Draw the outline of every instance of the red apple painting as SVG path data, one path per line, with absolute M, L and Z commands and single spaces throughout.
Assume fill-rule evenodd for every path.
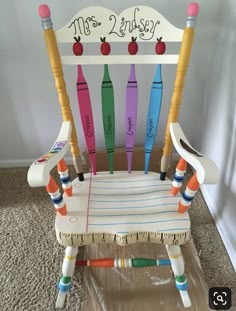
M 166 46 L 165 42 L 162 41 L 162 37 L 158 38 L 160 39 L 157 38 L 157 42 L 158 41 L 155 46 L 155 48 L 156 54 L 160 55 L 164 54 L 166 50 Z

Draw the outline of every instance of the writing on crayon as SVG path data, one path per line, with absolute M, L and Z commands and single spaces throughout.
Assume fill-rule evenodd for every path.
M 111 135 L 112 133 L 112 122 L 111 117 L 109 114 L 107 117 L 107 128 L 106 133 L 107 135 Z
M 92 137 L 93 133 L 92 128 L 92 123 L 91 123 L 89 115 L 85 115 L 85 121 L 86 125 L 85 134 L 87 137 Z
M 160 23 L 160 21 L 158 20 L 147 19 L 141 18 L 140 13 L 140 8 L 136 7 L 134 10 L 132 19 L 127 19 L 124 17 L 121 18 L 120 22 L 117 21 L 117 17 L 114 15 L 110 15 L 109 20 L 113 23 L 112 28 L 109 33 L 110 34 L 114 34 L 118 36 L 119 37 L 124 37 L 128 32 L 128 35 L 137 29 L 139 31 L 139 35 L 140 39 L 145 40 L 151 40 L 153 37 L 155 33 L 157 27 Z
M 153 137 L 153 129 L 154 127 L 153 120 L 151 117 L 149 120 L 149 127 L 147 135 L 149 137 Z
M 34 164 L 42 164 L 44 163 L 57 153 L 62 150 L 62 149 L 66 143 L 66 141 L 59 141 L 57 142 L 56 142 L 49 152 L 49 153 L 41 157 L 37 160 L 36 160 Z
M 131 135 L 130 136 L 134 134 L 133 131 L 133 126 L 134 126 L 132 122 L 132 118 L 130 117 L 128 117 L 128 126 L 127 135 Z
M 101 22 L 98 22 L 95 17 L 95 16 L 84 18 L 80 16 L 81 17 L 76 18 L 68 27 L 69 28 L 74 27 L 74 35 L 87 35 L 87 36 L 91 34 L 91 29 L 96 27 L 101 26 Z

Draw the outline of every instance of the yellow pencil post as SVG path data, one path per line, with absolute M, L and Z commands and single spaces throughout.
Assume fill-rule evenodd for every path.
M 177 67 L 176 76 L 173 93 L 171 101 L 166 130 L 164 144 L 163 153 L 161 161 L 161 180 L 164 180 L 166 176 L 166 173 L 169 167 L 172 150 L 172 142 L 170 134 L 170 123 L 178 121 L 179 112 L 182 99 L 182 96 L 187 70 L 189 63 L 192 46 L 193 41 L 194 37 L 194 28 L 196 23 L 196 19 L 199 11 L 199 7 L 197 3 L 194 2 L 189 4 L 187 11 L 187 19 L 180 50 L 179 59 Z
M 77 173 L 80 181 L 84 180 L 83 173 L 81 156 L 80 155 L 80 150 L 78 146 L 77 136 L 74 121 L 70 106 L 69 98 L 67 94 L 66 85 L 63 74 L 62 66 L 59 52 L 57 43 L 50 16 L 51 15 L 49 7 L 46 5 L 41 5 L 39 8 L 39 14 L 42 20 L 42 24 L 44 31 L 44 35 L 51 67 L 54 79 L 62 114 L 63 121 L 71 121 L 72 127 L 72 131 L 71 138 L 70 142 L 71 152 L 73 159 L 74 166 Z

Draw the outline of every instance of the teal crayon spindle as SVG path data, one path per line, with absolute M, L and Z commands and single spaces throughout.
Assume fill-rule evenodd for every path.
M 108 65 L 106 63 L 104 66 L 104 74 L 102 84 L 102 91 L 101 89 L 102 97 L 102 110 L 103 124 L 105 140 L 105 143 L 108 156 L 109 165 L 109 169 L 111 174 L 113 173 L 114 151 L 115 145 L 115 122 L 114 99 L 114 95 L 113 86 L 109 73 Z
M 161 73 L 161 64 L 158 64 L 157 67 L 155 76 L 152 85 L 150 96 L 148 112 L 146 127 L 145 144 L 145 167 L 144 171 L 146 175 L 148 173 L 150 157 L 156 137 L 160 113 L 161 109 L 162 99 L 163 85 Z

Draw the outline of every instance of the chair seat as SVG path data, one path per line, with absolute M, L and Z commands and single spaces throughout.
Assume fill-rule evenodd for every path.
M 73 197 L 64 196 L 64 200 L 66 201 L 68 214 L 64 216 L 57 214 L 55 223 L 57 238 L 60 244 L 67 246 L 79 246 L 103 242 L 115 242 L 120 245 L 125 245 L 140 242 L 149 242 L 167 244 L 184 244 L 190 239 L 190 221 L 188 211 L 183 214 L 178 213 L 178 206 L 180 195 L 172 196 L 170 192 L 171 188 L 171 180 L 161 181 L 159 174 L 152 172 L 145 174 L 141 171 L 136 171 L 129 174 L 125 171 L 120 171 L 113 174 L 106 172 L 100 172 L 95 175 L 89 173 L 85 174 L 85 181 L 79 182 L 77 178 L 72 182 L 73 192 Z

